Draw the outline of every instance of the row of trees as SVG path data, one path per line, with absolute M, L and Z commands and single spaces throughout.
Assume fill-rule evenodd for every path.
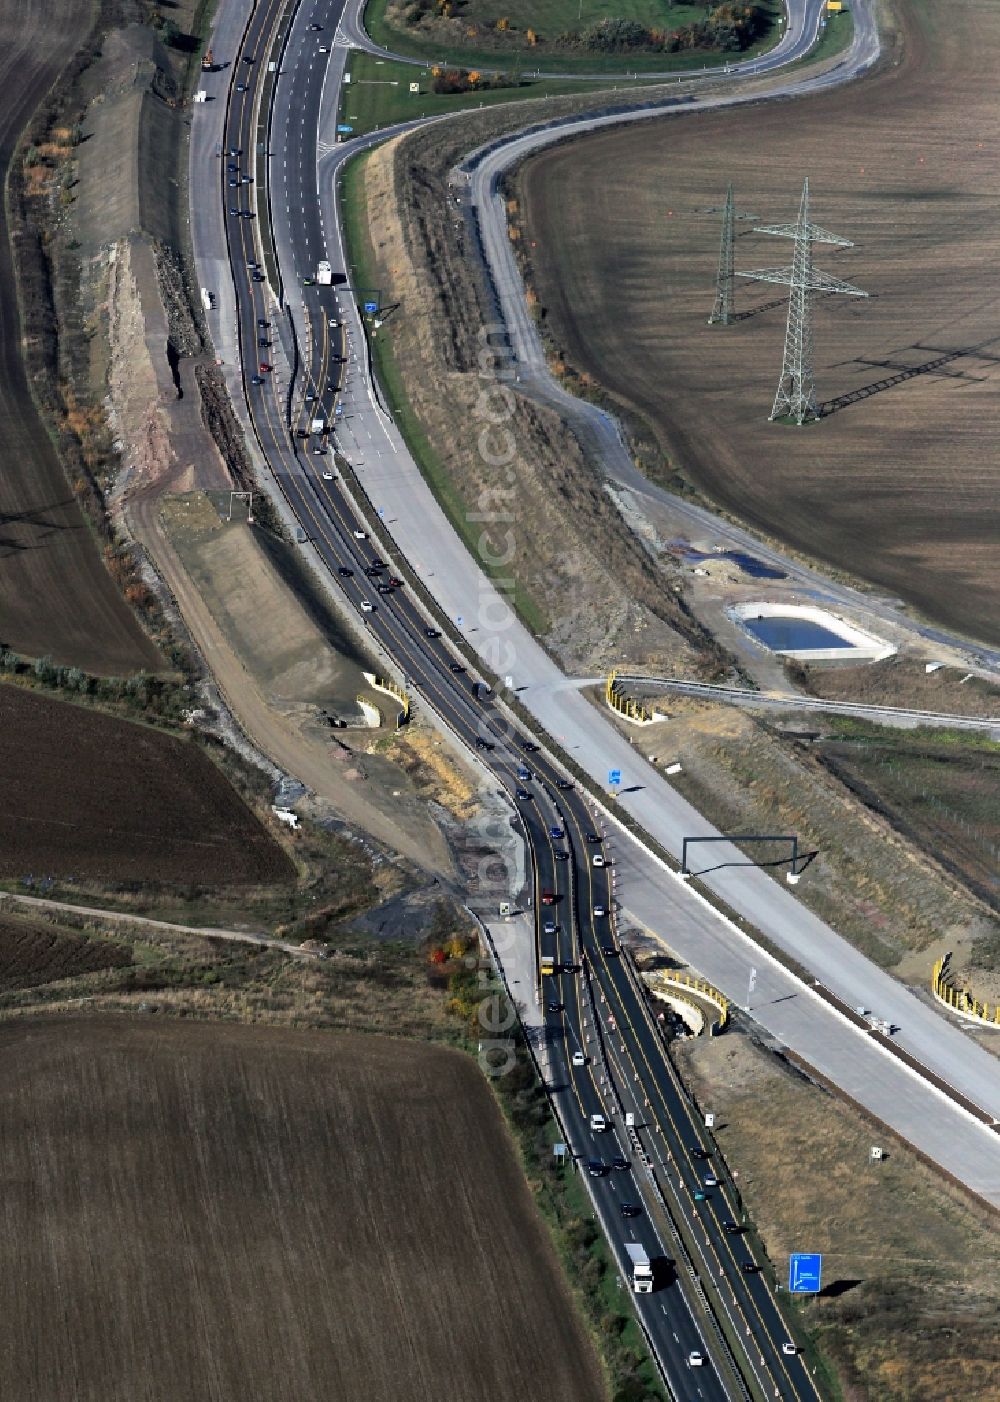
M 474 91 L 483 91 L 516 86 L 518 82 L 517 78 L 507 74 L 483 74 L 476 70 L 469 70 L 436 67 L 432 69 L 432 89 L 437 94 L 453 94 Z
M 738 52 L 746 49 L 765 32 L 768 17 L 758 4 L 733 3 L 728 1 L 712 8 L 704 19 L 675 30 L 664 30 L 648 27 L 637 21 L 618 18 L 606 18 L 589 26 L 579 33 L 567 33 L 560 36 L 560 42 L 583 47 L 596 52 L 625 52 L 631 50 L 674 52 L 700 48 L 729 52 Z
M 178 724 L 182 721 L 185 708 L 191 706 L 191 695 L 182 684 L 171 678 L 162 678 L 141 672 L 125 677 L 100 677 L 89 674 L 78 668 L 55 663 L 49 656 L 28 660 L 0 642 L 0 675 L 18 679 L 24 683 L 112 704 L 150 720 Z

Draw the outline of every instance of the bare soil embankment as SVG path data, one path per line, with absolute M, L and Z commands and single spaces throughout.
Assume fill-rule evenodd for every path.
M 78 505 L 57 452 L 35 408 L 22 359 L 21 329 L 6 207 L 0 213 L 0 418 L 4 425 L 0 482 L 0 638 L 29 657 L 50 654 L 55 661 L 101 674 L 120 674 L 161 665 L 159 655 L 145 636 L 102 563 L 98 543 Z M 0 180 L 5 181 L 18 136 L 67 62 L 81 47 L 92 23 L 90 0 L 65 0 L 54 20 L 52 7 L 37 0 L 19 0 L 0 11 Z M 34 298 L 38 289 L 27 284 L 23 295 Z
M 1000 252 L 991 134 L 995 128 L 993 78 L 1000 60 L 1000 10 L 973 0 L 908 0 L 898 5 L 902 29 L 881 71 L 840 91 L 776 105 L 686 116 L 604 133 L 545 152 L 525 166 L 521 184 L 534 278 L 550 331 L 569 359 L 653 429 L 676 469 L 750 525 L 896 593 L 933 618 L 987 641 L 1000 641 L 998 357 L 995 299 L 984 291 Z M 718 220 L 698 212 L 718 203 L 733 179 L 739 205 L 770 222 L 794 220 L 805 175 L 810 176 L 814 221 L 856 242 L 852 251 L 817 246 L 817 265 L 872 292 L 870 301 L 831 296 L 815 302 L 817 386 L 827 417 L 817 426 L 793 428 L 767 422 L 780 370 L 785 314 L 780 288 L 737 284 L 739 320 L 732 328 L 708 327 L 718 246 Z M 775 267 L 791 258 L 789 241 L 746 234 L 737 241 L 737 267 Z
M 527 621 L 568 667 L 594 669 L 627 658 L 667 667 L 697 667 L 694 644 L 708 642 L 671 591 L 671 580 L 660 572 L 622 522 L 598 476 L 555 413 L 520 396 L 502 353 L 498 327 L 477 277 L 477 254 L 464 221 L 455 219 L 454 194 L 447 189 L 447 170 L 476 140 L 512 124 L 512 116 L 499 113 L 486 119 L 471 117 L 388 144 L 368 159 L 364 173 L 374 281 L 400 306 L 378 334 L 391 339 L 393 357 L 404 378 L 407 398 L 439 468 L 435 487 L 472 548 L 503 560 L 503 574 L 517 580 L 516 599 Z
M 799 1300 L 802 1322 L 838 1369 L 843 1398 L 856 1402 L 875 1397 L 890 1402 L 950 1402 L 956 1396 L 987 1400 L 1000 1396 L 998 1253 L 993 1216 L 920 1162 L 907 1146 L 885 1139 L 881 1128 L 739 1034 L 681 1044 L 676 1052 L 682 1073 L 700 1106 L 715 1111 L 719 1143 L 772 1261 L 781 1262 L 803 1245 L 824 1254 L 822 1295 Z M 869 1163 L 871 1145 L 885 1146 L 883 1163 Z
M 308 1398 L 404 1402 L 506 1395 L 552 1402 L 602 1402 L 605 1392 L 594 1351 L 573 1309 L 547 1232 L 534 1206 L 495 1101 L 472 1060 L 452 1051 L 389 1040 L 232 1026 L 95 1018 L 20 1020 L 0 1032 L 6 1074 L 0 1100 L 0 1166 L 5 1184 L 0 1311 L 0 1394 L 42 1402 L 79 1398 L 103 1402 L 232 1402 L 252 1396 L 283 1402 Z

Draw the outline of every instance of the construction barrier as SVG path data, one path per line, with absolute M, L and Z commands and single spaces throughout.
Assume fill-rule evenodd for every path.
M 668 972 L 661 970 L 642 972 L 642 977 L 654 995 L 691 1005 L 701 1015 L 702 1027 L 693 1030 L 702 1030 L 705 1022 L 704 1011 L 692 998 L 685 996 L 683 990 L 689 991 L 718 1009 L 718 1017 L 708 1025 L 710 1035 L 719 1035 L 728 1023 L 729 1000 L 718 990 L 704 980 L 682 972 Z M 667 990 L 682 990 L 675 994 Z
M 949 962 L 951 957 L 950 953 L 934 963 L 930 988 L 935 998 L 949 1008 L 965 1017 L 974 1019 L 990 1026 L 1000 1026 L 1000 1003 L 992 1007 L 987 1003 L 976 1000 L 969 991 L 954 984 L 949 968 Z
M 400 709 L 397 715 L 396 724 L 397 729 L 407 723 L 410 718 L 410 702 L 407 692 L 395 682 L 388 678 L 382 678 L 373 673 L 365 672 L 364 677 L 372 688 L 391 696 L 399 703 Z
M 664 713 L 655 710 L 651 710 L 631 697 L 625 694 L 618 679 L 618 672 L 614 669 L 608 676 L 606 687 L 606 701 L 610 708 L 630 722 L 639 725 L 648 725 L 668 718 Z
M 362 695 L 358 693 L 356 700 L 363 717 L 365 724 L 368 728 L 380 728 L 383 722 L 381 712 L 372 702 Z

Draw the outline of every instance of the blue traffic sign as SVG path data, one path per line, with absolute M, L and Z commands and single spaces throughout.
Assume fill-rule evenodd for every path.
M 371 301 L 366 301 L 364 304 L 364 312 L 367 314 L 375 314 L 378 310 L 378 303 Z
M 610 769 L 608 772 L 608 783 L 611 785 L 618 785 L 621 783 L 622 771 L 619 769 Z
M 353 132 L 353 126 L 348 124 L 338 124 L 336 128 L 336 132 L 345 134 Z
M 818 1253 L 792 1253 L 790 1258 L 789 1273 L 789 1292 L 794 1293 L 818 1293 L 821 1288 L 822 1255 Z

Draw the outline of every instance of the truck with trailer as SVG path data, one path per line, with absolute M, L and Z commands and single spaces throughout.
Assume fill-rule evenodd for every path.
M 626 1252 L 630 1260 L 632 1269 L 632 1288 L 635 1293 L 652 1293 L 653 1287 L 653 1275 L 650 1259 L 645 1249 L 641 1244 L 629 1242 L 624 1244 Z
M 317 264 L 316 278 L 315 280 L 318 285 L 332 285 L 332 270 L 330 262 L 326 260 L 322 260 Z

